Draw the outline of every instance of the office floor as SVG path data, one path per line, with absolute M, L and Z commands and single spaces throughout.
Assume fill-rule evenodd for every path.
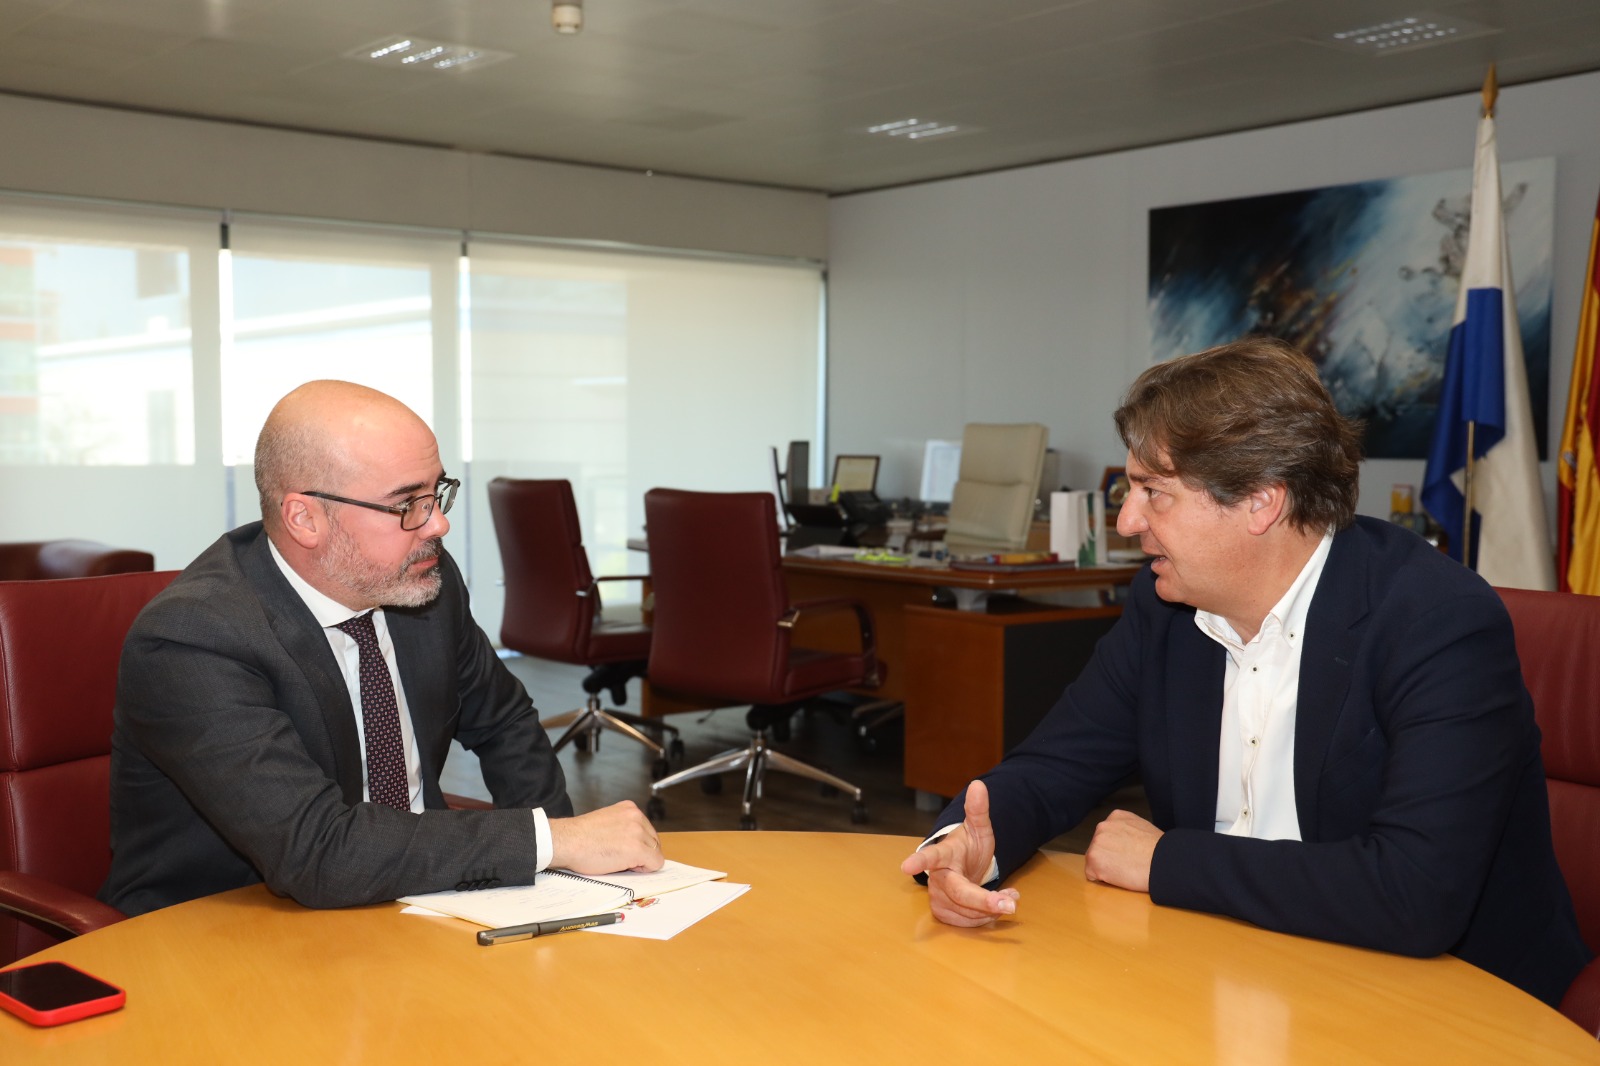
M 795 756 L 829 769 L 863 789 L 870 819 L 863 825 L 851 824 L 848 796 L 824 797 L 813 782 L 770 772 L 756 812 L 760 827 L 765 830 L 859 832 L 923 835 L 937 812 L 917 809 L 914 793 L 901 783 L 901 737 L 898 722 L 878 729 L 875 750 L 863 750 L 846 722 L 825 708 L 795 716 L 789 741 L 775 746 Z M 623 737 L 607 733 L 598 752 L 579 753 L 570 745 L 559 754 L 574 804 L 580 812 L 630 798 L 643 807 L 650 796 L 650 761 L 642 747 Z M 738 828 L 742 776 L 725 774 L 722 794 L 706 796 L 695 781 L 678 786 L 663 794 L 667 817 L 658 824 L 663 831 L 720 830 Z M 527 687 L 544 718 L 581 704 L 583 668 L 511 655 L 505 662 Z M 685 766 L 749 742 L 743 708 L 730 708 L 707 714 L 680 714 L 668 719 L 679 728 L 686 748 Z M 1135 785 L 1121 789 L 1079 826 L 1050 843 L 1053 849 L 1083 852 L 1096 824 L 1114 807 L 1149 815 L 1143 790 Z M 473 756 L 455 747 L 442 775 L 445 791 L 488 799 Z M 629 686 L 629 709 L 636 707 L 639 692 L 636 681 Z

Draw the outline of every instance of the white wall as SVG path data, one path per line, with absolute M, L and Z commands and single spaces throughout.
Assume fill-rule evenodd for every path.
M 0 189 L 302 216 L 722 252 L 823 259 L 826 251 L 826 199 L 819 194 L 519 159 L 139 113 L 0 95 L 0 129 L 5 131 L 5 150 L 0 152 Z
M 924 439 L 957 437 L 967 420 L 1039 421 L 1049 426 L 1052 446 L 1062 450 L 1062 479 L 1077 488 L 1097 483 L 1102 469 L 1124 459 L 1110 416 L 1127 384 L 1150 362 L 1146 269 L 1150 208 L 1471 167 L 1480 98 L 1474 93 L 1450 99 L 838 199 L 830 203 L 830 450 L 884 454 L 880 494 L 916 494 Z M 1556 446 L 1564 413 L 1591 227 L 1600 179 L 1600 145 L 1593 116 L 1600 113 L 1600 73 L 1505 89 L 1496 112 L 1501 161 L 1550 156 L 1556 159 L 1551 421 Z M 1422 460 L 1372 460 L 1363 470 L 1361 511 L 1386 516 L 1391 482 L 1421 483 Z M 1553 514 L 1554 467 L 1545 463 L 1546 491 Z

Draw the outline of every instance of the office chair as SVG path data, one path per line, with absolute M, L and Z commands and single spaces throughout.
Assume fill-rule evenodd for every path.
M 93 541 L 77 539 L 60 539 L 51 541 L 0 544 L 0 580 L 30 580 L 98 576 L 114 574 L 154 571 L 154 559 L 151 553 L 133 549 L 119 549 Z
M 0 582 L 0 966 L 60 941 L 122 920 L 121 913 L 94 898 L 110 866 L 109 776 L 113 710 L 121 649 L 136 614 L 175 576 L 173 572 L 146 572 L 72 579 Z
M 697 777 L 707 793 L 720 790 L 719 773 L 745 770 L 740 827 L 756 829 L 754 807 L 768 769 L 791 773 L 853 795 L 852 822 L 863 823 L 867 817 L 862 791 L 845 780 L 769 747 L 767 734 L 780 731 L 805 700 L 830 691 L 879 683 L 871 615 L 862 603 L 841 598 L 790 604 L 782 572 L 773 498 L 767 493 L 709 493 L 654 489 L 645 495 L 645 509 L 654 598 L 653 636 L 648 675 L 652 687 L 735 704 L 752 704 L 746 719 L 753 733 L 749 746 L 731 750 L 653 783 L 646 813 L 655 820 L 665 816 L 661 791 Z M 853 609 L 861 635 L 860 652 L 838 653 L 792 647 L 792 630 L 800 614 Z
M 1045 426 L 1035 423 L 1011 424 L 969 423 L 964 427 L 958 477 L 953 489 L 945 538 L 946 549 L 957 555 L 1020 550 L 1027 545 L 1049 435 Z
M 580 751 L 598 750 L 600 735 L 607 729 L 631 738 L 653 753 L 652 776 L 659 779 L 670 771 L 669 753 L 681 758 L 683 749 L 676 726 L 602 706 L 600 693 L 608 690 L 614 704 L 625 703 L 627 681 L 643 675 L 651 646 L 651 628 L 641 623 L 614 622 L 603 619 L 598 583 L 610 580 L 645 580 L 627 576 L 595 578 L 590 571 L 571 485 L 568 481 L 495 478 L 487 488 L 505 575 L 505 608 L 500 636 L 504 647 L 539 658 L 590 667 L 582 685 L 588 696 L 585 707 L 548 720 L 546 726 L 559 726 L 570 716 L 571 722 L 554 746 L 557 751 L 570 742 Z
M 1552 836 L 1558 861 L 1572 897 L 1581 934 L 1591 949 L 1600 944 L 1600 716 L 1596 712 L 1596 692 L 1600 692 L 1600 661 L 1594 653 L 1600 646 L 1600 597 L 1497 588 L 1511 615 L 1523 678 L 1532 699 L 1541 735 L 1541 754 L 1547 780 Z M 1560 1011 L 1591 1034 L 1600 1037 L 1600 958 L 1582 970 L 1562 1000 Z

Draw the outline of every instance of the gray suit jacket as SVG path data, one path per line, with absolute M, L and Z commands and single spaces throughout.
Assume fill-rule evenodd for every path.
M 532 806 L 558 818 L 572 813 L 563 774 L 523 686 L 503 666 L 470 614 L 464 581 L 447 553 L 442 557 L 443 591 L 433 603 L 418 609 L 385 609 L 420 754 L 426 810 L 420 815 L 362 802 L 361 755 L 349 693 L 325 636 L 270 556 L 260 522 L 228 533 L 203 553 L 136 620 L 122 653 L 113 739 L 111 797 L 113 863 L 99 898 L 130 915 L 258 881 L 308 906 L 333 907 L 389 900 L 408 893 L 531 881 L 537 864 Z M 498 809 L 491 811 L 447 811 L 437 779 L 453 737 L 476 754 Z

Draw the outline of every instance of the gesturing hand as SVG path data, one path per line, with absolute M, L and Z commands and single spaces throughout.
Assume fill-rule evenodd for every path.
M 649 871 L 661 868 L 664 862 L 656 831 L 651 823 L 633 802 L 626 800 L 573 818 L 549 819 L 552 842 L 551 866 L 586 874 L 600 874 L 631 870 Z
M 935 918 L 947 924 L 970 927 L 985 924 L 1000 915 L 1014 914 L 1019 892 L 1010 888 L 994 891 L 981 888 L 994 858 L 994 839 L 989 817 L 989 799 L 985 783 L 973 780 L 966 792 L 963 823 L 940 840 L 915 852 L 903 861 L 901 869 L 907 875 L 927 872 L 930 907 Z

